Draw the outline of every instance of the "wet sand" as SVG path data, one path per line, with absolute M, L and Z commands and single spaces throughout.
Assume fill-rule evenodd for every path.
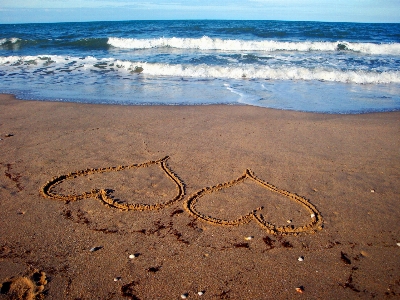
M 244 106 L 116 106 L 16 100 L 11 95 L 0 95 L 0 267 L 1 299 L 29 290 L 25 298 L 64 299 L 224 299 L 316 299 L 395 298 L 400 296 L 400 246 L 400 202 L 400 112 L 347 115 L 312 114 Z

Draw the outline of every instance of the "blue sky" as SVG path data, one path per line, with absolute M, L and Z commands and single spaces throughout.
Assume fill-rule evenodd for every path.
M 377 22 L 400 22 L 400 0 L 228 0 L 141 0 L 137 1 L 133 0 L 0 0 L 0 23 L 62 22 L 77 21 L 145 20 L 197 19 L 198 19 L 285 20 L 322 21 Z

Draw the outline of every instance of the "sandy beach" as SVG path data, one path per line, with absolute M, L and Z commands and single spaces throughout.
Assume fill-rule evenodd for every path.
M 342 115 L 304 113 L 247 106 L 119 106 L 16 100 L 12 95 L 0 95 L 0 299 L 19 298 L 32 299 L 323 299 L 396 298 L 400 296 L 400 149 L 400 112 Z

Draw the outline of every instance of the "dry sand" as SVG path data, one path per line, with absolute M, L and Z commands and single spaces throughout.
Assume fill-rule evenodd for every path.
M 316 299 L 395 298 L 400 296 L 400 201 L 400 112 L 356 115 L 325 115 L 275 110 L 246 106 L 114 106 L 15 100 L 11 95 L 0 95 L 0 266 L 1 300 L 13 294 L 31 299 L 180 299 L 183 294 L 189 299 Z

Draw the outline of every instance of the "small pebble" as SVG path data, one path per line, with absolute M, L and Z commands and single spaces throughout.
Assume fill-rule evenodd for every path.
M 102 246 L 98 246 L 94 247 L 89 250 L 90 252 L 94 252 L 99 250 L 103 248 Z
M 288 225 L 289 224 L 292 223 L 292 220 L 287 220 Z
M 129 259 L 133 259 L 137 257 L 136 254 L 130 254 L 129 257 Z
M 304 288 L 302 287 L 298 287 L 294 290 L 297 290 L 295 291 L 302 294 L 304 292 Z
M 371 193 L 374 193 L 376 191 L 373 189 L 371 189 Z
M 182 294 L 181 297 L 182 299 L 186 299 L 188 296 L 188 294 L 186 293 L 184 294 Z
M 11 137 L 15 135 L 10 133 L 8 134 L 6 134 L 5 137 Z
M 315 216 L 314 212 L 312 215 L 311 213 L 311 218 L 314 218 Z
M 249 236 L 244 238 L 246 239 L 244 240 L 252 240 L 253 238 L 253 236 Z
M 398 246 L 400 247 L 400 242 L 398 242 L 397 245 Z
M 199 291 L 197 294 L 200 296 L 201 296 L 205 293 L 203 291 Z
M 121 277 L 115 277 L 114 280 L 116 282 L 121 280 Z
M 304 262 L 304 257 L 302 256 L 301 255 L 298 259 L 298 261 L 302 262 L 303 260 Z

